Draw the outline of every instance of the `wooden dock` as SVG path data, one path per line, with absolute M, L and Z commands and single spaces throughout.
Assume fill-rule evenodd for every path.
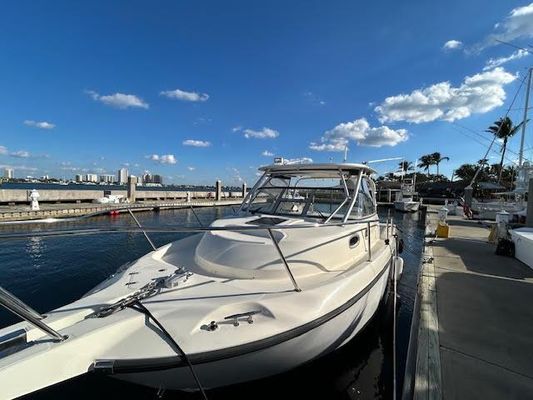
M 533 398 L 533 308 L 531 304 L 533 297 L 533 270 L 515 259 L 495 255 L 495 246 L 487 242 L 489 229 L 476 221 L 468 221 L 452 215 L 448 220 L 452 236 L 447 239 L 427 238 L 421 271 L 419 277 L 417 303 L 411 332 L 410 349 L 411 356 L 408 362 L 403 394 L 403 399 L 516 399 Z M 428 214 L 430 224 L 435 226 L 436 214 Z
M 0 222 L 35 220 L 47 218 L 61 218 L 76 217 L 93 214 L 102 214 L 114 212 L 121 213 L 126 212 L 130 209 L 135 212 L 143 211 L 167 209 L 180 209 L 194 207 L 208 207 L 223 206 L 240 205 L 242 201 L 241 197 L 236 199 L 210 200 L 195 200 L 188 202 L 184 200 L 172 201 L 158 201 L 140 202 L 132 204 L 110 204 L 82 203 L 42 204 L 39 211 L 31 211 L 29 206 L 0 206 Z

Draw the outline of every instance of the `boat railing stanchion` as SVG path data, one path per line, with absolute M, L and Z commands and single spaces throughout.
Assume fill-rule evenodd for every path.
M 386 231 L 386 235 L 387 241 L 389 238 L 389 224 L 391 224 L 392 223 L 391 218 L 390 208 L 389 207 L 387 214 Z
M 1 287 L 0 288 L 0 296 L 6 300 L 10 301 L 17 304 L 24 309 L 35 318 L 40 320 L 44 318 L 42 315 L 26 304 L 9 292 Z
M 154 251 L 158 249 L 156 247 L 149 237 L 146 232 L 142 227 L 140 223 L 136 217 L 134 215 L 130 208 L 127 208 L 128 211 L 130 215 L 133 219 L 138 227 L 142 232 L 146 239 L 147 240 Z
M 370 221 L 368 221 L 367 224 L 367 233 L 368 251 L 368 261 L 372 261 L 372 257 L 371 242 L 371 236 Z
M 42 321 L 42 316 L 19 299 L 4 289 L 0 287 L 0 306 L 3 306 L 4 308 L 28 322 L 58 341 L 62 341 L 67 338 Z
M 267 228 L 267 230 L 272 241 L 284 265 L 293 284 L 294 288 L 296 292 L 300 292 L 301 290 L 298 285 L 291 271 L 288 263 L 284 255 L 281 250 L 277 241 L 274 236 L 272 231 L 271 228 Z
M 195 217 L 197 221 L 201 228 L 202 226 L 203 228 L 203 225 L 197 214 L 194 209 L 192 205 L 190 205 L 190 208 Z

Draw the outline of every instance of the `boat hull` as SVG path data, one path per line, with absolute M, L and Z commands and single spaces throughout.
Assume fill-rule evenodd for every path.
M 301 334 L 289 335 L 289 339 L 280 341 L 273 337 L 270 344 L 264 342 L 259 350 L 241 352 L 236 348 L 234 354 L 228 353 L 222 359 L 208 361 L 209 356 L 191 355 L 190 359 L 204 388 L 214 388 L 263 378 L 285 372 L 334 351 L 349 342 L 369 321 L 374 316 L 385 293 L 390 275 L 391 258 L 388 258 L 383 264 L 379 273 L 370 285 L 351 299 L 333 315 L 328 316 L 327 320 L 316 321 L 315 326 Z M 188 368 L 182 361 L 180 366 L 160 370 L 113 375 L 115 378 L 151 387 L 175 390 L 198 390 L 197 386 Z

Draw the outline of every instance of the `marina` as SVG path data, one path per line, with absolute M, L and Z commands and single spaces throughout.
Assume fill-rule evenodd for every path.
M 6 2 L 0 14 L 1 37 L 0 144 L 0 400 L 128 399 L 225 400 L 466 400 L 533 399 L 533 132 L 532 127 L 533 43 L 533 0 L 420 2 L 287 1 L 120 2 L 115 0 L 84 2 Z
M 38 239 L 36 238 L 34 239 L 41 240 L 45 240 L 43 241 L 50 240 L 47 238 L 42 238 Z M 265 205 L 261 202 L 257 204 L 261 207 Z M 416 276 L 416 273 L 413 274 L 412 270 L 409 274 L 413 275 L 411 276 Z M 390 386 L 386 385 L 388 386 L 384 386 L 389 388 L 386 390 L 390 390 Z M 63 222 L 65 223 L 60 223 L 63 224 L 69 224 L 69 222 Z M 295 200 L 294 198 L 288 201 L 292 201 L 291 202 Z M 172 212 L 170 211 L 162 211 L 162 213 L 165 212 Z M 407 309 L 409 306 L 407 303 L 406 305 Z M 187 212 L 193 211 L 191 210 L 187 210 Z M 176 210 L 175 212 L 181 212 L 177 210 Z M 407 317 L 410 318 L 410 316 Z M 138 214 L 141 215 L 143 214 Z M 98 217 L 101 218 L 103 217 Z M 367 390 L 369 389 L 364 389 Z M 199 220 L 198 222 L 200 222 Z M 390 381 L 389 384 L 390 385 Z M 401 371 L 401 368 L 400 369 Z

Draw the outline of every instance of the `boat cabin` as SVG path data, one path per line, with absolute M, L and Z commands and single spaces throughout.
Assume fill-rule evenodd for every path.
M 239 211 L 255 214 L 263 214 L 279 216 L 318 219 L 326 223 L 332 220 L 336 222 L 358 219 L 369 217 L 376 213 L 375 185 L 370 176 L 374 171 L 366 165 L 360 164 L 344 163 L 340 164 L 303 164 L 271 165 L 260 168 L 263 174 L 244 200 Z

